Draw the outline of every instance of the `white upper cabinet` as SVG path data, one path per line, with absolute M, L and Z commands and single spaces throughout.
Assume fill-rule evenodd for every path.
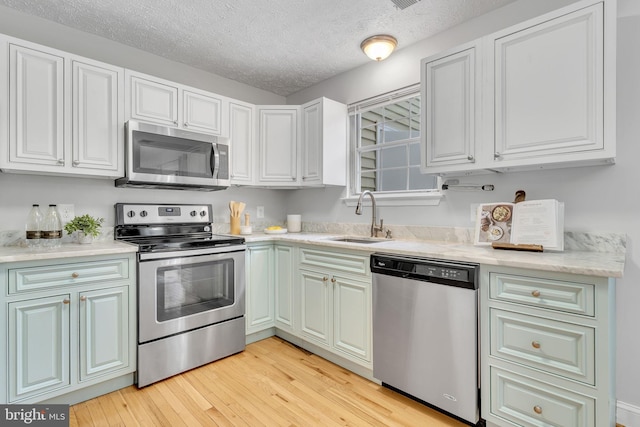
M 137 72 L 126 70 L 126 83 L 127 103 L 126 120 L 131 119 L 155 123 L 170 126 L 216 135 L 221 135 L 225 134 L 222 126 L 224 105 L 227 101 L 224 97 L 208 92 Z
M 113 171 L 118 171 L 122 169 L 122 163 L 120 159 L 123 149 L 123 98 L 124 93 L 123 70 L 83 60 L 72 60 L 72 67 L 72 138 L 73 155 L 72 166 L 82 170 L 89 169 Z
M 541 157 L 543 162 L 579 159 L 581 157 L 614 157 L 613 141 L 605 147 L 604 138 L 604 49 L 603 4 L 599 3 L 553 19 L 545 20 L 533 26 L 525 24 L 491 36 L 493 60 L 487 63 L 490 67 L 489 74 L 495 76 L 493 89 L 491 93 L 494 103 L 494 156 L 496 165 L 502 163 L 518 166 L 522 159 L 533 159 Z
M 302 186 L 321 186 L 325 185 L 346 186 L 347 167 L 347 121 L 348 115 L 346 105 L 337 102 L 326 98 L 320 98 L 309 103 L 302 105 L 302 130 L 301 151 Z
M 615 2 L 607 0 L 585 0 L 484 37 L 471 47 L 463 46 L 448 56 L 440 55 L 423 60 L 422 77 L 424 103 L 423 118 L 427 130 L 423 135 L 422 168 L 425 173 L 459 174 L 486 171 L 506 171 L 613 163 L 615 156 L 615 48 L 616 17 Z
M 479 137 L 481 88 L 479 59 L 480 55 L 480 42 L 474 42 L 422 61 L 421 74 L 423 78 L 421 89 L 421 96 L 423 100 L 425 149 L 421 150 L 421 165 L 426 173 L 436 173 L 441 170 L 465 170 L 476 161 L 476 141 Z
M 0 154 L 0 168 L 6 171 L 51 174 L 94 176 L 111 178 L 123 176 L 123 107 L 124 69 L 16 39 L 1 37 L 0 41 L 9 63 L 0 63 L 0 75 L 9 86 L 0 90 L 9 94 L 8 118 L 9 140 Z
M 127 114 L 127 118 L 138 120 L 147 121 L 172 126 L 178 126 L 178 90 L 177 86 L 161 83 L 150 79 L 156 79 L 150 76 L 146 78 L 136 74 L 131 73 L 127 70 L 127 81 L 128 85 L 127 94 L 130 98 L 130 114 Z
M 255 134 L 254 118 L 256 109 L 254 105 L 240 102 L 232 99 L 229 103 L 229 136 L 231 175 L 231 183 L 234 185 L 253 185 L 255 178 L 255 158 L 254 154 Z
M 342 186 L 346 185 L 347 167 L 347 125 L 348 117 L 346 105 L 324 98 L 320 98 L 303 105 L 274 105 L 257 107 L 258 121 L 258 176 L 255 185 L 262 186 L 285 187 L 289 188 L 312 187 L 331 185 Z
M 10 117 L 10 132 L 9 161 L 64 167 L 65 107 L 64 90 L 65 86 L 64 75 L 65 60 L 63 56 L 41 50 L 37 50 L 11 43 L 9 47 Z
M 258 145 L 259 149 L 258 180 L 259 185 L 294 187 L 298 185 L 298 148 L 299 134 L 298 119 L 300 106 L 258 106 L 257 110 L 259 119 L 258 128 Z

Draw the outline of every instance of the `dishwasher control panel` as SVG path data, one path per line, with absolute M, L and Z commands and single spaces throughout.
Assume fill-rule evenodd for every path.
M 414 272 L 418 274 L 430 277 L 434 277 L 450 279 L 460 281 L 468 281 L 469 276 L 469 272 L 465 270 L 439 267 L 435 266 L 419 264 L 414 264 L 415 269 Z
M 458 262 L 454 261 L 400 256 L 396 256 L 388 254 L 373 254 L 371 257 L 371 269 L 372 273 L 380 273 L 400 277 L 447 284 L 468 288 L 477 288 L 479 264 Z

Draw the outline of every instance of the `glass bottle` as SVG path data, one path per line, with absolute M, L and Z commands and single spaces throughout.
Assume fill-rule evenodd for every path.
M 38 204 L 33 204 L 31 209 L 28 215 L 26 223 L 26 243 L 29 248 L 35 249 L 41 246 L 41 237 L 43 222 L 43 216 Z
M 43 224 L 42 231 L 43 246 L 49 248 L 56 248 L 61 246 L 62 232 L 62 224 L 55 204 L 50 204 L 45 218 Z

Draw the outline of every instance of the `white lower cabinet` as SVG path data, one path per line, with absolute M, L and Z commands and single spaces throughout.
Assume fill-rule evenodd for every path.
M 481 274 L 481 318 L 482 416 L 489 426 L 532 426 L 595 427 L 615 425 L 614 364 L 615 333 L 614 328 L 614 279 L 491 266 L 483 266 Z
M 290 332 L 295 332 L 296 323 L 295 320 L 295 295 L 294 290 L 296 265 L 295 264 L 295 247 L 277 244 L 274 248 L 274 264 L 275 268 L 274 275 L 275 281 L 274 285 L 275 319 L 275 326 L 280 329 Z
M 246 335 L 250 334 L 274 327 L 274 293 L 273 258 L 274 248 L 272 243 L 267 244 L 250 244 L 247 248 L 246 262 L 245 266 L 246 270 L 245 312 L 246 326 Z
M 246 307 L 247 335 L 259 333 L 275 326 L 276 335 L 281 333 L 296 344 L 313 351 L 319 348 L 339 357 L 333 362 L 348 361 L 366 369 L 371 369 L 372 317 L 371 274 L 369 268 L 369 255 L 352 252 L 329 251 L 288 243 L 256 243 L 248 244 L 247 258 Z
M 0 403 L 35 403 L 57 398 L 58 402 L 73 403 L 84 400 L 81 394 L 66 398 L 69 393 L 80 392 L 86 387 L 97 386 L 111 380 L 119 382 L 121 377 L 129 376 L 127 385 L 133 383 L 133 373 L 136 368 L 136 327 L 135 304 L 136 262 L 133 255 L 106 256 L 75 258 L 73 264 L 63 260 L 46 260 L 0 264 L 0 276 L 7 293 L 0 296 L 0 315 L 9 320 L 0 330 L 0 363 L 8 373 L 7 387 L 0 388 Z M 121 387 L 105 385 L 102 393 Z
M 307 340 L 358 363 L 368 365 L 371 361 L 372 322 L 371 315 L 372 302 L 371 297 L 371 278 L 368 266 L 369 256 L 304 248 L 300 248 L 300 267 L 299 274 L 301 321 L 300 333 L 303 339 Z

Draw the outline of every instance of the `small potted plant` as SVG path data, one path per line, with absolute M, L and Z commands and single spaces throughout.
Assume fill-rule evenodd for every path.
M 95 218 L 87 214 L 75 217 L 64 226 L 65 231 L 70 235 L 75 232 L 77 232 L 77 239 L 79 243 L 92 243 L 94 238 L 99 236 L 101 227 L 104 220 L 103 218 Z

